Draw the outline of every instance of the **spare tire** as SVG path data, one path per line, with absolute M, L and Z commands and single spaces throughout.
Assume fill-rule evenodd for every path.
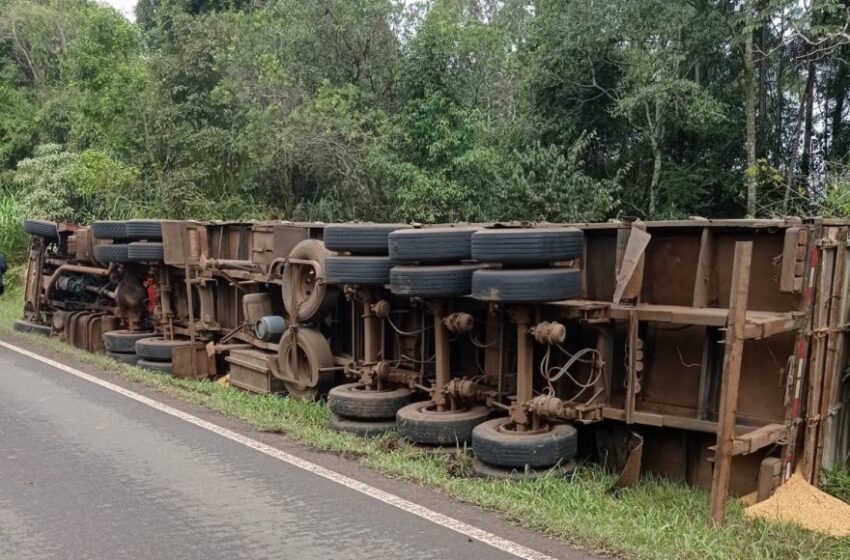
M 475 271 L 472 278 L 472 295 L 475 299 L 494 302 L 552 302 L 579 297 L 581 293 L 581 274 L 579 270 L 570 268 L 549 268 L 547 269 L 515 270 L 507 269 L 483 269 Z
M 162 242 L 133 242 L 128 245 L 128 260 L 132 262 L 162 262 L 164 258 L 164 251 Z
M 125 263 L 130 262 L 127 244 L 109 244 L 107 245 L 96 245 L 94 248 L 94 252 L 96 260 L 102 263 Z
M 569 461 L 576 455 L 577 445 L 577 430 L 568 424 L 559 423 L 546 425 L 544 429 L 533 432 L 518 432 L 512 429 L 513 423 L 510 417 L 501 417 L 478 424 L 472 432 L 472 444 L 475 457 L 486 464 L 517 469 L 549 467 Z
M 96 221 L 91 225 L 93 234 L 96 239 L 117 240 L 126 240 L 126 221 L 104 220 L 102 221 Z
M 471 256 L 471 238 L 473 233 L 480 228 L 465 226 L 463 227 L 444 227 L 398 230 L 389 234 L 389 255 L 395 262 L 404 263 L 448 263 L 469 260 Z
M 135 346 L 136 341 L 154 336 L 153 332 L 143 332 L 123 330 L 116 330 L 102 333 L 105 348 L 108 352 L 121 353 L 136 353 Z
M 26 219 L 23 223 L 23 230 L 28 234 L 50 240 L 54 240 L 58 239 L 58 228 L 56 223 L 52 221 Z
M 367 285 L 381 285 L 388 284 L 390 280 L 390 271 L 394 264 L 389 257 L 377 256 L 328 256 L 325 260 L 325 279 L 327 283 L 342 285 L 346 284 Z
M 544 264 L 557 261 L 573 260 L 582 256 L 583 250 L 583 232 L 577 228 L 567 227 L 516 228 L 482 229 L 472 234 L 471 249 L 472 258 L 481 262 L 512 264 Z
M 126 222 L 125 231 L 126 239 L 131 240 L 158 240 L 162 239 L 162 220 L 131 220 Z
M 388 236 L 392 231 L 410 228 L 410 226 L 402 224 L 345 223 L 347 224 L 332 224 L 325 227 L 323 237 L 326 248 L 333 251 L 348 252 L 355 254 L 368 254 L 385 255 L 388 251 Z
M 289 328 L 284 333 L 279 344 L 277 367 L 272 369 L 272 374 L 283 382 L 288 392 L 292 397 L 302 400 L 315 400 L 325 395 L 334 384 L 335 373 L 326 369 L 334 366 L 334 357 L 328 341 L 320 331 L 310 328 Z
M 290 251 L 289 258 L 316 262 L 318 270 L 311 266 L 293 262 L 288 262 L 284 265 L 282 294 L 285 307 L 291 323 L 314 323 L 321 320 L 332 311 L 336 304 L 338 291 L 335 285 L 327 285 L 324 279 L 326 268 L 326 258 L 331 254 L 320 240 L 308 239 L 300 242 Z
M 468 265 L 418 266 L 394 266 L 390 272 L 390 289 L 394 294 L 418 297 L 453 297 L 471 294 L 473 273 L 481 267 L 477 265 L 467 264 Z
M 191 345 L 191 340 L 187 339 L 165 339 L 161 337 L 148 337 L 140 339 L 135 342 L 135 352 L 142 358 L 148 360 L 170 362 L 172 361 L 172 352 L 175 347 L 187 346 Z

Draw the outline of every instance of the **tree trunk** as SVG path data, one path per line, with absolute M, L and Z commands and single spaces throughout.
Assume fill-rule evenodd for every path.
M 652 144 L 653 154 L 653 171 L 650 188 L 649 197 L 649 209 L 648 218 L 655 218 L 657 200 L 657 192 L 662 169 L 662 150 L 659 142 L 653 140 Z
M 744 66 L 744 84 L 746 107 L 746 146 L 747 168 L 746 180 L 747 190 L 747 213 L 749 217 L 754 217 L 756 213 L 757 179 L 752 172 L 756 165 L 756 134 L 755 111 L 754 71 L 753 48 L 753 40 L 752 33 L 748 32 L 745 41 Z
M 816 76 L 815 61 L 809 62 L 808 75 L 806 89 L 805 114 L 805 127 L 803 143 L 803 151 L 801 161 L 801 175 L 808 189 L 811 189 L 810 177 L 812 162 L 812 155 L 811 151 L 813 130 L 813 122 L 814 84 Z
M 847 63 L 839 63 L 839 68 L 833 84 L 834 105 L 831 118 L 831 141 L 828 152 L 827 159 L 832 160 L 837 150 L 844 148 L 842 135 L 843 129 L 843 115 L 845 107 L 845 98 L 850 87 Z M 844 48 L 840 52 L 846 57 L 848 49 Z M 841 158 L 843 154 L 839 153 L 837 159 Z
M 804 96 L 801 101 L 794 132 L 787 171 L 787 180 L 783 203 L 783 214 L 787 215 L 789 204 L 790 194 L 794 186 L 801 131 L 805 113 L 804 107 L 808 106 L 808 100 L 813 91 L 813 76 L 812 81 L 808 81 L 804 92 Z
M 758 107 L 758 131 L 757 154 L 758 158 L 765 158 L 767 154 L 767 97 L 768 69 L 766 51 L 767 22 L 765 21 L 760 29 L 759 42 L 759 84 Z
M 779 33 L 778 63 L 776 83 L 777 101 L 776 117 L 775 140 L 775 145 L 773 157 L 773 166 L 779 169 L 780 163 L 783 159 L 783 133 L 784 87 L 783 83 L 785 60 L 785 49 L 783 40 L 785 28 L 785 15 L 783 10 L 781 14 L 780 28 Z

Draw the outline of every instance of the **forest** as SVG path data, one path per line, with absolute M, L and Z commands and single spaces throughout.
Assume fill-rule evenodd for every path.
M 19 257 L 26 246 L 19 225 L 23 216 L 72 221 L 130 217 L 222 219 L 257 218 L 441 222 L 506 220 L 597 221 L 629 215 L 647 219 L 850 214 L 850 0 L 140 0 L 132 22 L 108 6 L 85 0 L 0 0 L 0 250 Z

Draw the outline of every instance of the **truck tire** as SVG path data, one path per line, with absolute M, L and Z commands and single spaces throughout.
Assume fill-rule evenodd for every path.
M 338 291 L 336 286 L 326 284 L 323 279 L 326 271 L 326 258 L 331 255 L 322 242 L 314 239 L 308 239 L 298 243 L 289 254 L 289 258 L 315 261 L 318 265 L 318 271 L 307 265 L 288 262 L 284 265 L 282 294 L 285 307 L 291 323 L 314 323 L 320 321 L 332 311 L 336 304 Z
M 399 409 L 396 417 L 398 434 L 414 442 L 429 445 L 463 446 L 471 440 L 473 428 L 488 418 L 490 411 L 484 405 L 471 405 L 468 409 L 455 412 L 436 412 L 432 401 L 424 401 L 411 404 Z
M 545 264 L 550 262 L 571 260 L 581 257 L 583 252 L 583 234 L 580 229 L 569 227 L 543 227 L 539 228 L 518 228 L 482 229 L 472 235 L 471 250 L 472 258 L 480 262 L 527 265 L 528 264 Z
M 509 269 L 487 269 L 477 270 L 473 273 L 471 294 L 475 299 L 494 302 L 552 302 L 579 297 L 581 293 L 581 275 L 579 270 L 568 268 L 549 268 L 545 269 L 513 270 Z
M 332 415 L 330 421 L 330 427 L 337 431 L 350 433 L 362 437 L 373 437 L 380 436 L 396 428 L 395 420 L 378 420 L 366 421 L 344 418 L 336 415 Z
M 137 365 L 139 358 L 137 354 L 133 353 L 127 353 L 115 352 L 107 351 L 107 355 L 114 360 L 123 363 L 130 365 Z
M 23 229 L 25 233 L 49 240 L 58 240 L 58 228 L 56 223 L 51 221 L 26 219 L 23 223 Z
M 101 221 L 96 221 L 91 225 L 93 234 L 96 239 L 117 240 L 125 240 L 127 236 L 126 233 L 126 221 L 106 220 Z
M 121 353 L 136 353 L 135 344 L 139 339 L 154 337 L 154 332 L 145 332 L 122 330 L 116 330 L 114 331 L 108 331 L 103 333 L 103 340 L 105 348 L 108 352 Z
M 94 252 L 96 260 L 102 263 L 125 263 L 130 262 L 127 244 L 109 244 L 107 245 L 96 245 L 94 248 Z
M 162 262 L 164 258 L 163 244 L 160 242 L 133 242 L 128 245 L 128 260 L 131 262 Z
M 375 390 L 366 390 L 361 383 L 349 383 L 333 387 L 328 394 L 328 407 L 335 415 L 350 419 L 367 420 L 395 419 L 397 411 L 411 402 L 412 392 L 409 388 L 403 387 L 379 391 Z
M 472 292 L 473 273 L 479 269 L 481 265 L 445 265 L 441 266 L 394 266 L 390 272 L 390 289 L 394 294 L 421 297 L 456 297 L 468 295 Z
M 476 458 L 487 464 L 499 467 L 522 469 L 546 468 L 569 461 L 575 457 L 577 446 L 577 430 L 568 424 L 557 423 L 548 425 L 547 429 L 535 432 L 518 432 L 511 429 L 513 422 L 509 417 L 501 417 L 477 425 L 472 433 L 472 447 Z
M 445 227 L 397 230 L 389 234 L 389 255 L 396 263 L 452 263 L 471 259 L 471 240 L 473 233 L 480 228 L 464 226 L 462 227 Z
M 390 282 L 390 270 L 394 264 L 389 257 L 377 256 L 328 256 L 325 260 L 326 269 L 325 274 L 326 283 L 340 285 L 350 284 L 355 285 L 384 285 Z
M 568 478 L 572 476 L 576 468 L 576 463 L 572 459 L 566 462 L 552 467 L 540 469 L 529 469 L 503 468 L 487 464 L 481 461 L 477 458 L 473 458 L 472 465 L 472 471 L 478 477 L 483 478 L 514 481 L 526 481 L 535 480 L 544 476 L 554 476 L 560 478 Z
M 145 369 L 157 372 L 164 373 L 172 373 L 172 362 L 158 361 L 149 360 L 145 359 L 140 359 L 136 362 L 136 366 Z
M 161 337 L 148 337 L 140 339 L 135 342 L 135 351 L 142 359 L 165 362 L 172 362 L 172 352 L 175 347 L 190 346 L 192 341 L 188 339 L 165 339 Z
M 125 231 L 125 239 L 130 240 L 162 240 L 162 220 L 131 220 L 126 222 Z
M 373 255 L 387 255 L 389 242 L 388 237 L 390 233 L 397 230 L 410 228 L 409 225 L 401 224 L 346 223 L 348 224 L 332 224 L 325 227 L 323 238 L 326 248 L 332 251 L 347 252 L 352 254 Z

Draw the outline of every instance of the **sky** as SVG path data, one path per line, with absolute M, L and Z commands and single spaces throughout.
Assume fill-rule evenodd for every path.
M 113 7 L 132 22 L 135 19 L 134 10 L 137 0 L 98 0 L 99 2 Z

